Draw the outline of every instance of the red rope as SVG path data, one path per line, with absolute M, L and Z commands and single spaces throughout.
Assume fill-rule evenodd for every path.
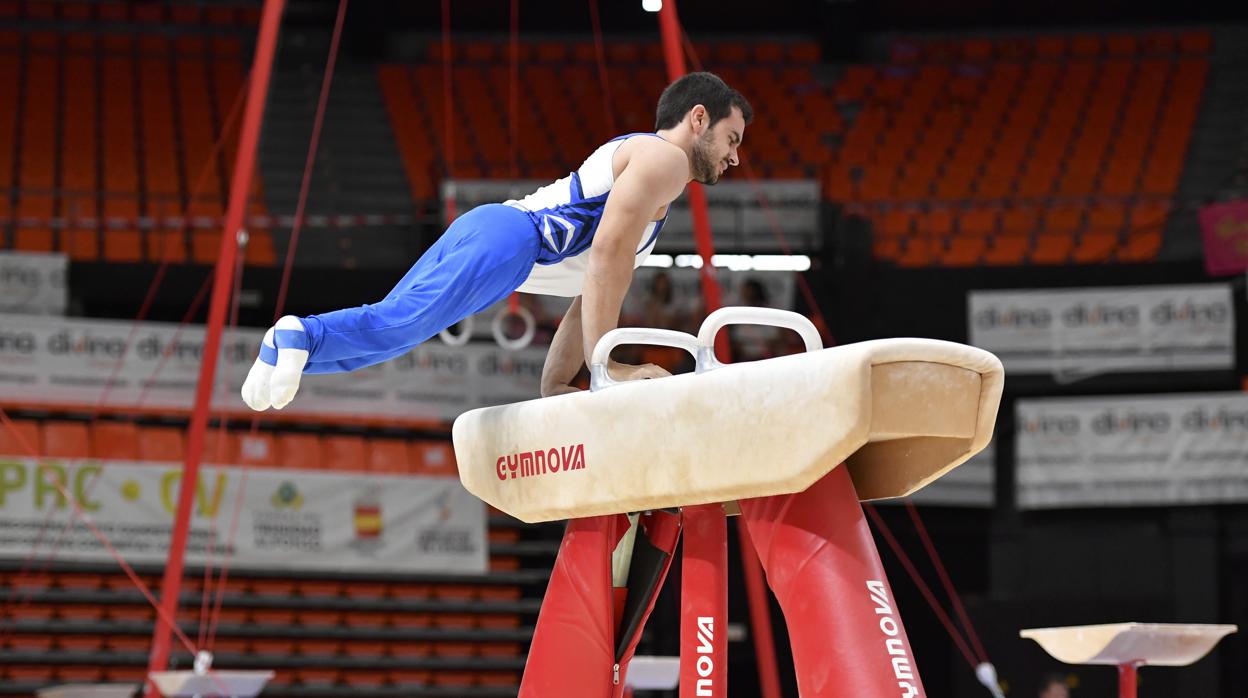
M 245 495 L 248 469 L 244 468 L 236 496 L 233 523 L 222 556 L 221 570 L 217 582 L 217 594 L 215 603 L 211 605 L 212 611 L 206 615 L 212 591 L 212 584 L 210 572 L 216 550 L 214 543 L 217 531 L 216 516 L 211 519 L 209 545 L 205 569 L 206 580 L 201 595 L 201 610 L 200 631 L 203 637 L 200 645 L 211 651 L 215 643 L 215 635 L 221 610 L 221 596 L 225 588 L 229 570 L 230 556 L 234 546 L 237 520 Z M 236 257 L 233 281 L 232 298 L 229 325 L 226 332 L 226 344 L 229 345 L 238 324 L 243 268 L 243 255 Z M 219 426 L 216 460 L 221 463 L 228 419 L 222 411 L 218 414 Z M 258 423 L 258 415 L 252 419 L 251 433 L 255 433 Z
M 872 505 L 864 504 L 863 508 L 879 532 L 896 556 L 955 643 L 973 670 L 977 664 L 975 657 L 957 629 L 930 589 L 918 574 L 917 570 L 882 518 Z
M 518 177 L 519 104 L 519 11 L 520 7 L 519 0 L 511 0 L 510 7 L 510 68 L 509 101 L 510 157 L 510 178 L 514 180 Z
M 453 119 L 453 94 L 452 85 L 450 15 L 451 4 L 449 0 L 442 0 L 442 55 L 444 127 L 443 132 L 446 176 L 452 179 L 454 158 Z
M 160 264 L 155 271 L 139 310 L 131 324 L 121 355 L 114 364 L 112 370 L 88 419 L 92 424 L 96 420 L 124 364 L 134 339 L 151 308 L 171 262 L 170 247 L 166 246 Z M 211 153 L 205 160 L 181 212 L 178 234 L 184 233 L 189 223 L 189 212 L 192 202 L 205 190 L 215 163 L 242 109 L 249 79 L 244 80 L 227 117 L 214 143 Z M 55 514 L 53 509 L 47 516 L 32 545 L 31 551 L 18 572 L 19 579 L 30 573 L 47 528 Z M 51 549 L 39 571 L 45 571 L 51 566 L 66 534 L 74 523 L 71 518 L 53 540 Z M 211 279 L 209 275 L 175 333 L 174 340 L 197 310 L 205 297 Z M 86 493 L 88 498 L 101 479 L 108 462 L 100 462 L 100 474 L 89 483 Z M 19 599 L 9 598 L 20 609 L 30 604 L 31 592 L 25 591 Z M 167 352 L 147 381 L 148 387 L 160 373 L 169 356 Z M 147 392 L 146 386 L 138 399 L 136 406 L 142 402 Z
M 315 163 L 322 128 L 336 62 L 343 25 L 349 0 L 340 0 L 329 49 L 329 53 L 315 113 L 309 147 L 299 193 L 285 262 L 278 292 L 274 322 L 280 318 L 283 310 L 300 233 L 303 226 L 305 210 Z
M 792 255 L 792 250 L 782 232 L 779 220 L 766 195 L 759 184 L 759 178 L 743 157 L 740 162 L 741 167 L 754 192 L 774 237 L 783 254 Z M 830 327 L 808 281 L 802 273 L 794 272 L 798 287 L 809 309 L 813 321 L 828 345 L 833 346 L 837 343 L 831 334 Z M 700 71 L 703 69 L 691 38 L 682 30 L 683 46 L 696 70 Z
M 211 153 L 205 161 L 181 212 L 178 236 L 184 233 L 190 221 L 189 212 L 193 201 L 205 190 L 222 149 L 243 108 L 249 80 L 249 75 L 243 82 L 227 117 L 215 142 Z M 121 355 L 114 365 L 113 371 L 105 385 L 92 415 L 93 420 L 105 403 L 113 384 L 123 365 L 134 337 L 153 304 L 171 261 L 169 253 L 170 247 L 166 246 L 165 251 L 130 330 Z
M 313 121 L 313 126 L 300 187 L 292 229 L 275 308 L 274 323 L 283 315 L 300 232 L 304 223 L 306 205 L 333 79 L 349 0 L 340 0 L 330 43 L 328 56 Z M 234 517 L 222 558 L 221 568 L 216 585 L 217 590 L 207 624 L 206 643 L 210 647 L 214 644 L 230 565 L 230 556 L 237 533 L 238 511 L 241 507 L 244 496 L 248 470 L 244 468 L 236 499 Z M 230 323 L 231 330 L 237 326 L 242 274 L 241 255 L 235 270 Z M 258 414 L 252 417 L 249 433 L 257 433 L 260 418 Z M 206 582 L 203 594 L 204 606 L 212 593 L 211 584 Z M 223 413 L 219 417 L 222 437 L 225 431 L 226 418 Z M 201 629 L 204 624 L 201 606 Z
M 924 546 L 935 567 L 946 593 L 949 597 L 980 662 L 987 663 L 989 659 L 966 612 L 960 596 L 955 588 L 919 514 L 917 507 L 910 500 L 906 500 L 905 506 Z
M 73 510 L 72 515 L 84 524 L 126 574 L 156 611 L 159 618 L 170 625 L 179 641 L 194 655 L 198 650 L 172 619 L 167 616 L 147 586 L 112 545 L 105 535 L 97 528 L 89 516 L 81 507 L 79 502 L 67 488 L 60 478 L 54 476 L 48 479 L 64 500 L 71 504 Z M 3 409 L 0 407 L 0 420 L 15 438 L 28 456 L 38 462 L 38 477 L 42 477 L 48 469 L 45 463 L 41 460 L 39 451 L 32 446 Z
M 613 135 L 618 133 L 614 115 L 613 102 L 605 57 L 604 45 L 600 23 L 598 0 L 589 0 L 589 7 L 594 38 L 595 50 L 600 85 L 603 91 L 603 95 L 605 110 L 606 125 L 609 133 Z

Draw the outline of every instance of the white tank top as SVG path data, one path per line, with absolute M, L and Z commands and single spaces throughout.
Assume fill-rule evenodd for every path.
M 659 137 L 654 133 L 627 134 L 611 140 L 594 151 L 575 172 L 548 185 L 519 200 L 508 200 L 505 204 L 528 212 L 539 232 L 541 247 L 537 263 L 518 292 L 570 297 L 581 295 L 589 258 L 589 249 L 601 218 L 607 197 L 614 183 L 612 160 L 617 149 L 627 139 L 640 136 Z M 642 264 L 654 248 L 664 220 L 650 222 L 642 235 L 635 259 L 634 269 Z

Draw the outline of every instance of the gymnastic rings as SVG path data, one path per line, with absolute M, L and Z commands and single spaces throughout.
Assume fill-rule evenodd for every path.
M 468 316 L 459 322 L 461 329 L 458 334 L 452 333 L 448 327 L 439 332 L 439 336 L 444 343 L 450 346 L 457 347 L 465 345 L 470 340 L 474 326 L 474 320 L 473 316 Z
M 518 305 L 513 309 L 506 309 L 496 314 L 492 322 L 492 332 L 495 340 L 499 346 L 507 350 L 516 351 L 528 347 L 532 342 L 536 329 L 535 319 L 531 311 L 524 307 Z M 513 315 L 521 319 L 524 325 L 524 330 L 521 335 L 513 339 L 506 336 L 504 325 L 507 317 Z

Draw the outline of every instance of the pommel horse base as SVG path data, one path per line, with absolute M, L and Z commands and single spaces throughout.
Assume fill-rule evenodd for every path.
M 526 522 L 569 520 L 537 623 L 519 695 L 523 698 L 620 698 L 633 654 L 683 529 L 680 698 L 726 696 L 727 557 L 726 514 L 740 514 L 787 620 L 800 694 L 805 698 L 906 698 L 925 695 L 907 638 L 859 501 L 910 495 L 983 449 L 992 436 L 1004 375 L 997 357 L 972 347 L 924 339 L 881 340 L 823 350 L 811 323 L 795 313 L 754 308 L 726 308 L 709 315 L 697 336 L 663 330 L 617 329 L 604 336 L 591 356 L 592 391 L 471 411 L 458 417 L 452 431 L 461 480 L 468 490 L 491 505 Z M 807 353 L 744 364 L 720 365 L 713 356 L 714 337 L 725 324 L 769 324 L 796 330 L 806 342 Z M 658 380 L 613 384 L 605 369 L 611 349 L 625 343 L 661 344 L 685 349 L 697 358 L 697 372 Z
M 1168 624 L 1122 623 L 1116 624 L 1030 629 L 1020 631 L 1020 637 L 1033 639 L 1054 658 L 1068 664 L 1114 665 L 1119 669 L 1119 698 L 1137 698 L 1137 668 L 1144 665 L 1179 666 L 1190 665 L 1207 655 L 1222 638 L 1237 631 L 1236 625 Z

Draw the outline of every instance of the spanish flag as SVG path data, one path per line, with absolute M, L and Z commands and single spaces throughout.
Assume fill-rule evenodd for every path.
M 374 504 L 356 504 L 354 519 L 357 538 L 377 538 L 381 536 L 382 530 L 382 518 L 380 505 Z

